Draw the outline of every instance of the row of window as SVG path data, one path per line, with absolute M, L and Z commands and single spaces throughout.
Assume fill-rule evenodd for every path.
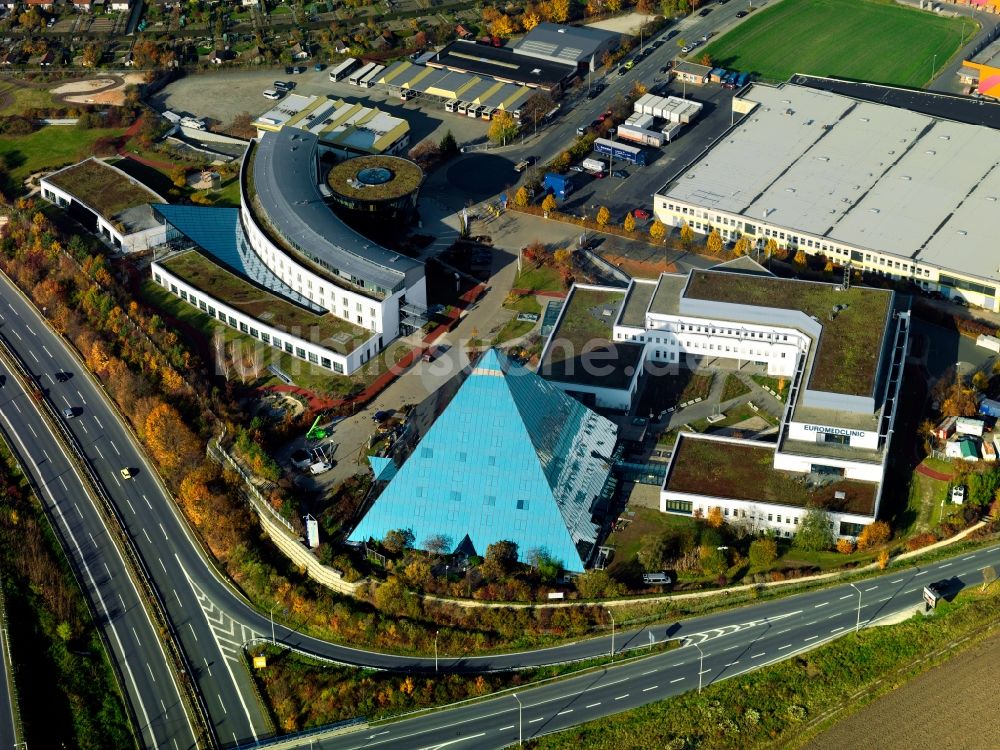
M 287 353 L 340 374 L 344 374 L 344 368 L 342 364 L 327 357 L 323 357 L 266 332 L 260 331 L 255 327 L 243 321 L 239 321 L 233 316 L 220 309 L 216 310 L 214 305 L 170 283 L 169 287 L 171 292 L 190 304 L 223 323 L 239 331 Z M 157 283 L 164 285 L 160 275 L 154 273 L 154 278 Z
M 497 503 L 497 497 L 493 495 L 483 495 L 483 507 L 496 507 Z M 514 505 L 517 510 L 530 510 L 530 501 L 523 499 L 517 499 Z M 460 503 L 463 499 L 462 492 L 453 489 L 450 493 L 450 501 Z M 425 497 L 424 486 L 417 486 L 414 490 L 414 494 L 416 498 L 421 498 Z

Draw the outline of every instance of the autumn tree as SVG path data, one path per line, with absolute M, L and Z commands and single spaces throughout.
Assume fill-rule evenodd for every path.
M 713 575 L 720 575 L 724 573 L 729 565 L 725 553 L 726 551 L 716 546 L 709 544 L 702 544 L 699 549 L 699 560 L 704 572 Z
M 604 4 L 608 11 L 612 13 L 617 13 L 621 10 L 622 4 L 621 0 L 605 0 Z
M 774 563 L 777 558 L 777 545 L 775 540 L 770 537 L 764 537 L 753 541 L 750 545 L 748 555 L 751 566 L 759 569 L 768 568 Z
M 680 228 L 680 238 L 682 242 L 686 246 L 690 245 L 693 241 L 695 236 L 694 230 L 687 222 L 683 222 Z
M 943 413 L 950 416 L 961 416 L 968 417 L 975 416 L 978 411 L 978 406 L 975 391 L 960 382 L 954 382 L 946 391 L 941 407 Z
M 736 242 L 734 248 L 734 255 L 739 256 L 743 256 L 748 255 L 751 249 L 751 242 L 748 237 L 742 236 Z
M 415 540 L 414 532 L 410 529 L 398 529 L 388 531 L 382 541 L 381 546 L 385 549 L 388 554 L 395 555 L 401 554 L 405 548 L 412 547 Z
M 641 97 L 647 93 L 648 89 L 646 85 L 639 81 L 636 81 L 633 85 L 630 94 L 631 98 L 637 99 Z
M 778 251 L 778 245 L 776 240 L 773 237 L 768 239 L 765 248 L 765 256 L 769 258 L 775 256 Z
M 521 24 L 524 31 L 527 32 L 535 28 L 540 22 L 540 18 L 536 12 L 529 10 L 522 15 L 521 20 Z
M 505 15 L 499 15 L 490 25 L 490 31 L 492 35 L 503 39 L 507 39 L 515 33 L 515 24 L 509 16 Z
M 709 508 L 706 520 L 710 527 L 717 529 L 722 527 L 724 523 L 723 512 L 721 506 L 713 506 Z
M 504 110 L 499 110 L 494 115 L 489 128 L 488 136 L 491 141 L 496 144 L 504 145 L 516 136 L 518 128 L 517 124 L 512 115 L 508 112 Z
M 545 198 L 542 203 L 542 209 L 546 212 L 551 212 L 556 210 L 557 204 L 554 195 L 550 193 Z
M 514 201 L 515 206 L 522 208 L 528 206 L 530 198 L 526 187 L 522 186 L 515 192 Z
M 516 543 L 506 540 L 501 540 L 487 546 L 482 567 L 482 573 L 487 579 L 499 580 L 510 574 L 518 560 L 518 547 Z
M 806 264 L 806 256 L 803 250 L 799 248 L 796 252 L 794 256 L 794 263 L 803 268 Z
M 198 438 L 187 425 L 179 412 L 170 404 L 160 403 L 149 412 L 144 425 L 144 438 L 154 462 L 166 473 L 172 473 L 177 469 L 195 464 L 200 458 L 202 453 Z
M 611 577 L 607 570 L 591 569 L 576 577 L 574 583 L 581 597 L 587 599 L 605 598 L 619 596 L 625 593 L 626 587 Z
M 408 154 L 411 159 L 424 167 L 428 167 L 437 161 L 441 156 L 440 147 L 438 143 L 430 139 L 424 139 L 411 149 Z
M 698 61 L 701 65 L 708 66 L 712 66 L 712 57 L 707 53 L 703 53 Z
M 843 538 L 845 539 L 838 539 L 836 546 L 837 551 L 842 554 L 852 554 L 855 550 L 855 543 L 849 539 Z
M 603 228 L 607 226 L 611 217 L 609 209 L 602 205 L 597 212 L 596 221 L 599 226 Z
M 708 252 L 714 255 L 717 255 L 721 253 L 723 245 L 722 237 L 716 229 L 713 229 L 708 235 L 706 239 L 706 248 Z
M 889 541 L 891 534 L 890 526 L 884 521 L 876 521 L 864 527 L 857 539 L 857 549 L 863 550 L 882 545 Z
M 666 234 L 666 227 L 662 222 L 655 218 L 649 228 L 649 235 L 654 241 L 659 242 L 665 238 Z
M 572 250 L 567 248 L 562 248 L 554 252 L 554 260 L 560 265 L 567 265 L 569 262 L 572 255 Z
M 561 24 L 569 21 L 570 4 L 570 0 L 548 0 L 550 11 L 550 20 L 555 23 Z
M 626 214 L 623 224 L 623 228 L 628 232 L 632 232 L 636 229 L 636 224 L 635 220 L 631 211 Z

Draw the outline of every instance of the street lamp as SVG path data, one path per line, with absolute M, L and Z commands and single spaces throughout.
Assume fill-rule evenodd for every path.
M 692 645 L 694 645 L 699 652 L 700 656 L 699 663 L 699 672 L 698 679 L 699 683 L 698 690 L 700 695 L 702 689 L 702 685 L 703 663 L 704 655 L 702 650 L 699 644 L 692 641 Z
M 931 81 L 933 82 L 934 77 L 936 72 L 936 54 L 933 55 L 932 66 L 932 72 Z M 963 35 L 964 37 L 964 33 L 963 31 Z
M 521 702 L 519 698 L 516 694 L 512 694 L 518 704 L 518 714 L 519 718 L 518 723 L 518 746 L 521 747 L 523 743 L 522 735 L 523 721 L 523 707 Z
M 612 624 L 611 654 L 611 662 L 613 663 L 614 656 L 615 650 L 615 627 L 616 623 L 612 613 L 610 609 L 606 610 L 611 618 Z
M 435 631 L 434 646 L 435 669 L 435 673 L 439 672 L 438 671 L 438 639 L 439 631 Z
M 276 645 L 275 630 L 275 626 L 273 616 L 273 605 L 269 609 L 269 617 L 271 625 L 272 635 L 272 645 Z
M 860 620 L 862 601 L 862 593 L 860 589 L 853 583 L 849 583 L 850 586 L 855 589 L 859 596 L 857 613 L 856 632 L 858 632 L 860 628 Z

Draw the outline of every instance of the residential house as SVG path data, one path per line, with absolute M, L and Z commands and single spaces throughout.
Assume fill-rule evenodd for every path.
M 216 65 L 221 65 L 226 62 L 231 61 L 236 58 L 232 50 L 227 47 L 222 49 L 216 49 L 211 52 L 208 57 L 208 61 Z
M 72 0 L 72 4 L 75 10 L 82 12 L 91 12 L 92 8 L 91 0 Z
M 291 49 L 291 56 L 293 60 L 303 60 L 308 59 L 311 55 L 300 43 L 296 42 Z
M 458 24 L 455 28 L 455 32 L 458 38 L 465 39 L 469 38 L 473 36 L 472 32 L 462 25 L 463 24 Z

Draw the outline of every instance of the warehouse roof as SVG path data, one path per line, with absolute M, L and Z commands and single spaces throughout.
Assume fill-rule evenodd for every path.
M 498 48 L 466 40 L 456 40 L 445 47 L 428 61 L 428 65 L 493 77 L 498 80 L 551 88 L 576 73 L 576 64 L 571 62 L 559 62 L 516 54 L 513 49 L 504 47 Z
M 611 32 L 591 27 L 575 27 L 546 22 L 538 24 L 512 46 L 517 54 L 542 59 L 555 60 L 572 65 L 588 60 L 603 47 L 618 40 L 619 35 Z
M 769 223 L 856 247 L 880 251 L 981 277 L 1000 279 L 993 247 L 995 240 L 995 217 L 1000 189 L 1000 133 L 987 127 L 965 124 L 797 85 L 774 87 L 755 84 L 744 98 L 758 105 L 734 128 L 660 192 L 667 197 Z
M 268 221 L 281 237 L 296 250 L 336 275 L 347 280 L 360 279 L 387 292 L 403 282 L 406 272 L 419 267 L 420 263 L 391 251 L 360 235 L 343 223 L 326 205 L 319 191 L 316 157 L 317 135 L 295 128 L 284 128 L 276 133 L 265 133 L 254 151 L 248 151 L 248 158 L 253 158 L 252 169 L 254 186 L 261 205 L 266 212 Z
M 484 79 L 476 75 L 427 67 L 404 60 L 391 64 L 379 79 L 377 83 L 393 88 L 408 89 L 443 98 L 453 98 L 495 108 L 500 107 L 509 111 L 515 110 L 532 95 L 533 90 L 523 85 L 502 82 L 491 78 Z

